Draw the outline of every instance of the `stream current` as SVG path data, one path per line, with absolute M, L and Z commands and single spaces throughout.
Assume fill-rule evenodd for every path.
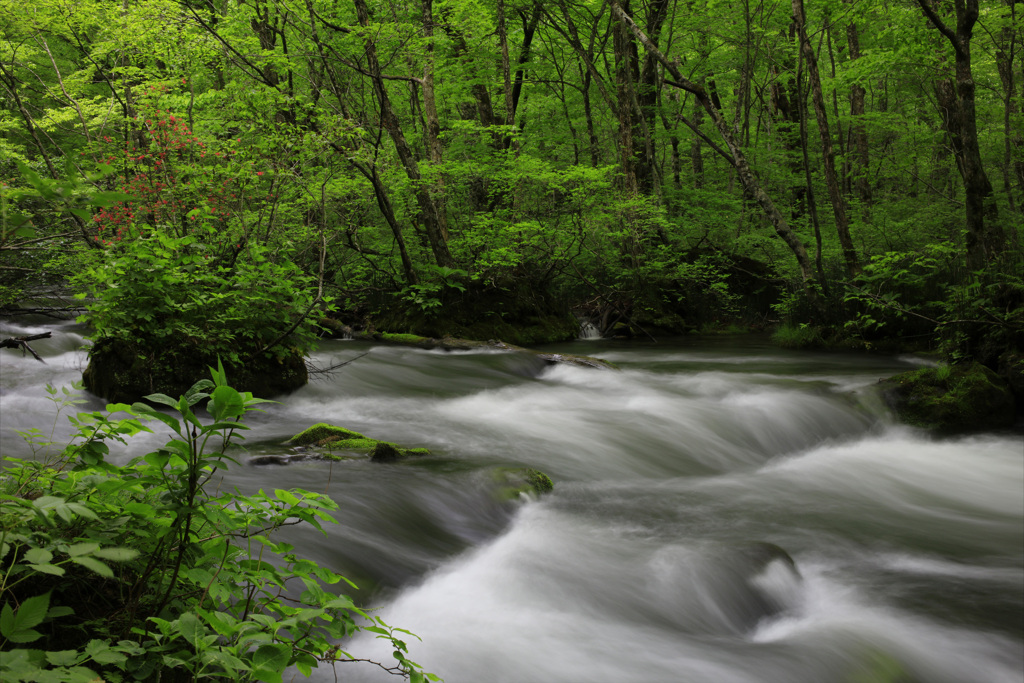
M 291 528 L 280 532 L 308 556 L 353 579 L 385 620 L 420 636 L 408 639 L 411 658 L 450 683 L 691 682 L 853 683 L 909 681 L 1019 683 L 1024 675 L 1024 440 L 1019 432 L 940 439 L 894 423 L 872 387 L 879 379 L 913 367 L 914 359 L 784 351 L 759 338 L 690 338 L 656 343 L 578 342 L 545 349 L 598 356 L 618 365 L 618 372 L 546 364 L 531 356 L 491 351 L 446 353 L 342 341 L 326 341 L 313 359 L 321 367 L 362 356 L 330 377 L 319 379 L 253 418 L 246 443 L 253 454 L 287 453 L 281 442 L 314 422 L 326 421 L 405 446 L 430 448 L 432 455 L 395 464 L 311 461 L 229 469 L 222 484 L 246 491 L 296 487 L 328 492 L 341 508 L 327 535 Z M 43 389 L 77 381 L 84 365 L 82 328 L 71 324 L 4 322 L 0 337 L 53 331 L 53 338 L 32 343 L 47 364 L 5 350 L 0 361 L 0 448 L 5 455 L 26 456 L 29 451 L 15 431 L 35 427 L 48 432 L 55 413 Z M 490 472 L 498 466 L 535 467 L 552 476 L 556 490 L 539 499 L 502 502 L 495 497 Z M 341 681 L 395 680 L 367 664 L 337 666 Z M 382 641 L 361 637 L 344 648 L 359 657 L 391 658 Z M 111 458 L 122 462 L 167 440 L 164 433 L 143 436 Z M 80 410 L 99 410 L 104 402 L 92 397 Z M 334 672 L 320 670 L 317 680 L 334 681 Z M 57 437 L 71 434 L 60 417 Z

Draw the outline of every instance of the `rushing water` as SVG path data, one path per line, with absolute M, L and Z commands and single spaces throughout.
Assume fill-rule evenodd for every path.
M 248 444 L 256 453 L 283 453 L 282 441 L 313 422 L 326 421 L 408 446 L 426 446 L 434 455 L 386 466 L 361 460 L 234 468 L 224 482 L 242 489 L 299 487 L 329 492 L 342 508 L 328 535 L 287 531 L 308 555 L 355 579 L 386 621 L 418 634 L 410 643 L 412 658 L 450 683 L 670 682 L 1020 682 L 1024 673 L 1024 441 L 1019 433 L 940 439 L 892 423 L 872 387 L 878 379 L 911 367 L 914 359 L 787 352 L 752 339 L 703 338 L 651 344 L 581 341 L 557 350 L 595 355 L 616 363 L 618 372 L 545 365 L 531 356 L 494 352 L 448 353 L 338 341 L 325 343 L 315 359 L 321 366 L 366 354 L 337 373 L 288 397 L 255 420 Z M 74 382 L 83 366 L 81 330 L 72 325 L 4 324 L 0 337 L 53 329 L 54 338 L 34 343 L 47 365 L 5 350 L 0 361 L 0 446 L 7 455 L 27 452 L 12 429 L 49 428 L 53 413 L 41 387 Z M 500 503 L 488 472 L 497 466 L 533 466 L 552 475 L 556 491 L 538 500 Z M 339 665 L 341 681 L 390 680 L 389 676 L 365 664 Z M 388 660 L 384 642 L 364 637 L 345 645 L 348 652 Z M 152 436 L 136 447 L 152 447 L 165 438 Z

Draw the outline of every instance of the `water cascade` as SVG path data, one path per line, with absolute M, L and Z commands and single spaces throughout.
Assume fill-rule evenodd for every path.
M 347 341 L 326 341 L 314 361 L 324 367 L 366 354 L 329 378 L 314 382 L 260 414 L 246 440 L 252 454 L 281 453 L 284 439 L 317 421 L 331 422 L 375 438 L 431 449 L 432 456 L 394 464 L 306 461 L 286 466 L 242 466 L 227 471 L 222 485 L 243 489 L 300 487 L 329 493 L 341 504 L 340 524 L 328 526 L 328 536 L 292 528 L 283 532 L 299 551 L 351 577 L 387 622 L 411 630 L 410 657 L 450 683 L 691 682 L 721 683 L 899 681 L 1019 683 L 1024 665 L 1024 460 L 1019 433 L 938 439 L 894 423 L 872 389 L 878 379 L 911 367 L 911 359 L 784 351 L 756 339 L 690 338 L 653 344 L 595 339 L 584 352 L 615 362 L 617 371 L 544 364 L 530 356 L 487 350 L 448 353 Z M 42 387 L 70 383 L 82 372 L 82 330 L 72 324 L 2 325 L 2 336 L 52 330 L 36 347 L 47 364 L 4 351 L 0 387 L 0 447 L 11 456 L 29 452 L 13 429 L 47 428 L 54 418 Z M 556 490 L 538 499 L 502 501 L 490 494 L 488 472 L 504 466 L 535 467 L 551 475 Z M 336 674 L 345 682 L 395 680 L 369 664 L 343 664 Z M 369 635 L 344 644 L 345 651 L 387 660 L 382 643 Z M 137 449 L 159 447 L 165 435 L 144 436 Z M 552 347 L 553 351 L 580 352 L 578 343 Z M 316 680 L 334 681 L 335 671 L 321 670 Z M 111 457 L 122 462 L 133 454 L 120 450 Z
M 580 322 L 579 340 L 594 340 L 602 338 L 599 328 L 591 322 L 586 320 Z

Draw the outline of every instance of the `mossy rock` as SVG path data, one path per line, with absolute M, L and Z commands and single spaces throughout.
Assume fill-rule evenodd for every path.
M 617 369 L 612 363 L 598 358 L 576 354 L 556 353 L 549 353 L 525 348 L 494 339 L 482 341 L 451 337 L 435 338 L 403 333 L 360 332 L 347 328 L 343 328 L 350 337 L 358 340 L 404 346 L 410 346 L 429 350 L 438 349 L 450 351 L 489 349 L 532 354 L 550 364 L 566 364 L 601 369 Z
M 363 435 L 347 429 L 325 423 L 317 423 L 289 439 L 287 443 L 295 446 L 322 445 L 333 442 L 366 439 Z
M 200 348 L 187 344 L 145 345 L 106 337 L 97 341 L 89 350 L 89 363 L 82 375 L 85 389 L 113 403 L 134 403 L 151 394 L 161 393 L 175 398 L 182 395 L 197 381 L 210 378 L 210 367 L 217 367 L 218 357 L 207 353 Z M 243 363 L 223 362 L 227 378 L 233 388 L 261 398 L 268 398 L 292 392 L 308 383 L 308 373 L 304 358 L 299 352 L 290 352 L 282 356 L 269 357 L 265 353 Z
M 883 395 L 899 419 L 909 424 L 948 433 L 955 433 L 1001 429 L 1012 426 L 1015 416 L 1014 398 L 1006 381 L 990 369 L 976 362 L 921 369 L 900 374 L 882 382 Z
M 493 481 L 497 484 L 496 497 L 503 501 L 517 500 L 523 494 L 538 496 L 552 491 L 554 487 L 552 480 L 547 474 L 532 468 L 498 468 L 492 472 Z
M 344 459 L 345 456 L 332 457 L 332 450 L 341 449 L 355 451 L 369 451 L 370 459 L 375 462 L 392 462 L 402 458 L 423 456 L 431 454 L 427 448 L 404 448 L 392 443 L 369 438 L 361 434 L 345 428 L 325 423 L 317 423 L 297 434 L 287 441 L 287 445 L 301 447 L 321 447 L 327 451 L 319 456 L 323 459 Z

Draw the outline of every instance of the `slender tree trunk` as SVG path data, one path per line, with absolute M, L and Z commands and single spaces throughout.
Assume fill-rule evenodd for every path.
M 437 265 L 445 267 L 454 267 L 455 263 L 449 251 L 445 237 L 446 225 L 443 214 L 436 205 L 422 179 L 417 161 L 405 137 L 398 119 L 391 104 L 377 55 L 376 46 L 368 34 L 365 38 L 367 64 L 379 104 L 381 122 L 394 144 L 400 160 L 414 188 L 419 211 L 419 217 L 424 229 Z M 369 24 L 369 13 L 365 0 L 355 0 L 358 21 L 365 29 Z
M 803 0 L 792 0 L 793 17 L 797 27 L 801 49 L 807 66 L 812 98 L 821 140 L 826 184 L 833 210 L 836 227 L 848 275 L 852 277 L 859 273 L 860 268 L 857 254 L 850 235 L 846 205 L 835 166 L 835 156 L 817 63 L 817 57 L 806 31 L 806 18 L 804 12 Z
M 740 180 L 748 194 L 759 204 L 777 233 L 793 253 L 799 266 L 807 295 L 813 301 L 818 302 L 814 286 L 815 276 L 814 267 L 802 242 L 789 225 L 768 194 L 764 191 L 729 126 L 705 89 L 682 75 L 677 64 L 667 59 L 621 8 L 616 0 L 610 0 L 610 6 L 614 15 L 629 28 L 640 44 L 659 61 L 675 81 L 665 80 L 667 84 L 686 90 L 695 96 L 709 115 L 731 154 Z
M 690 154 L 691 167 L 694 175 L 694 188 L 699 190 L 705 188 L 705 176 L 703 154 L 703 148 L 700 136 L 694 136 L 691 143 Z M 694 107 L 693 122 L 695 126 L 699 127 L 703 121 L 704 109 L 700 101 L 695 98 Z
M 794 66 L 788 53 L 774 60 L 769 68 L 771 75 L 770 98 L 774 123 L 783 147 L 790 176 L 790 191 L 792 196 L 790 218 L 794 222 L 802 219 L 807 211 L 809 202 L 808 193 L 813 190 L 807 180 L 809 175 L 801 159 L 807 160 L 808 155 L 806 147 L 804 99 L 802 91 L 803 75 L 803 65 L 802 52 L 797 52 L 798 63 Z M 787 33 L 780 32 L 782 38 L 792 41 L 797 33 L 795 25 L 791 23 Z M 792 77 L 786 78 L 786 73 Z
M 635 61 L 631 59 L 631 48 L 633 44 L 629 30 L 625 25 L 617 22 L 612 26 L 615 64 L 615 77 L 618 120 L 619 163 L 623 181 L 623 190 L 628 194 L 635 194 L 640 188 L 640 180 L 637 166 L 642 164 L 635 153 L 634 126 L 632 102 L 635 96 L 633 90 Z
M 599 166 L 601 157 L 599 141 L 595 131 L 590 98 L 590 86 L 592 77 L 590 72 L 584 65 L 582 92 L 584 112 L 591 160 L 591 166 L 595 168 Z
M 386 187 L 379 176 L 375 165 L 368 169 L 362 164 L 350 158 L 349 163 L 366 178 L 370 181 L 380 210 L 391 230 L 400 254 L 406 281 L 410 285 L 417 284 L 418 280 L 409 254 L 407 250 L 401 227 L 394 213 Z
M 959 129 L 960 144 L 958 167 L 963 178 L 965 192 L 966 246 L 968 268 L 978 271 L 1005 249 L 1005 236 L 998 222 L 998 211 L 991 183 L 983 167 L 978 138 L 976 117 L 975 86 L 972 71 L 970 46 L 973 29 L 979 16 L 979 0 L 959 0 L 955 1 L 956 23 L 955 31 L 946 25 L 936 12 L 931 0 L 917 0 L 925 16 L 947 39 L 953 47 L 955 59 L 955 100 L 949 112 L 950 120 L 955 119 Z
M 422 19 L 423 33 L 426 40 L 426 53 L 424 61 L 422 86 L 424 122 L 424 140 L 430 164 L 436 166 L 442 164 L 443 154 L 440 138 L 440 123 L 436 105 L 434 82 L 434 31 L 433 4 L 432 0 L 422 0 Z M 438 228 L 442 242 L 447 243 L 449 237 L 447 227 L 444 182 L 439 176 L 432 185 L 431 199 L 438 217 Z
M 1004 0 L 1005 10 L 1010 23 L 1001 32 L 998 38 L 996 58 L 997 67 L 1003 87 L 1004 115 L 1004 147 L 1003 176 L 1004 191 L 1011 211 L 1019 211 L 1024 214 L 1024 135 L 1019 128 L 1015 129 L 1013 123 L 1019 120 L 1021 109 L 1017 93 L 1017 80 L 1013 69 L 1015 60 L 1019 59 L 1016 25 L 1016 6 L 1020 0 Z M 1010 239 L 1015 239 L 1018 231 L 1011 231 Z M 1012 187 L 1016 182 L 1017 190 Z
M 862 204 L 862 217 L 865 222 L 869 222 L 872 202 L 872 193 L 869 175 L 870 162 L 869 139 L 864 125 L 866 89 L 858 83 L 851 85 L 850 102 L 850 111 L 853 121 L 851 131 L 853 151 L 853 165 L 854 185 L 857 196 Z M 861 58 L 858 27 L 853 21 L 846 26 L 848 50 L 851 61 L 855 61 Z

